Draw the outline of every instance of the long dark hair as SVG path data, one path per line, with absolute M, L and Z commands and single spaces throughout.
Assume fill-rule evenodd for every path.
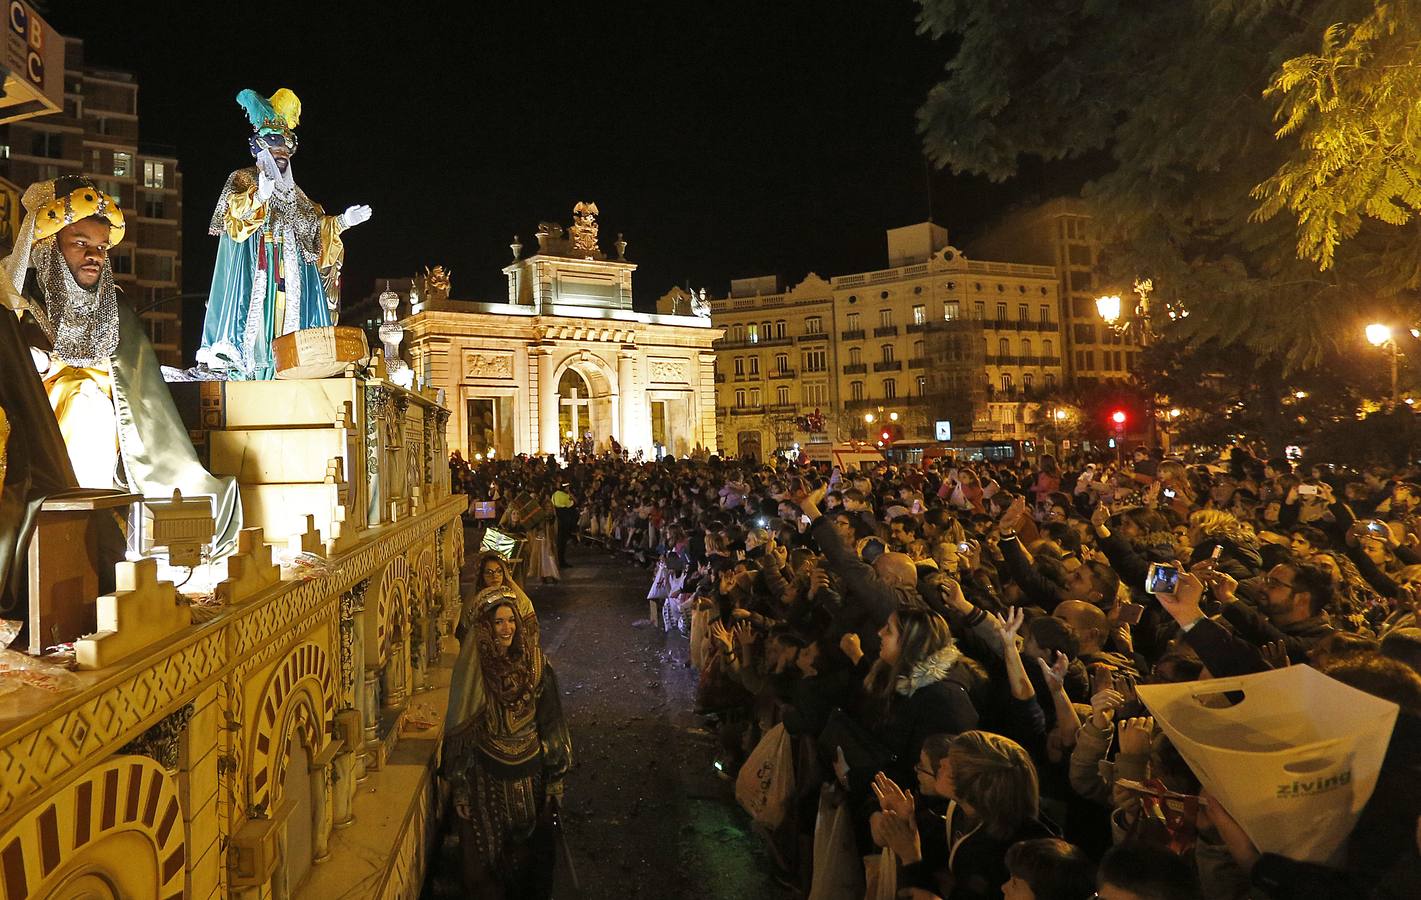
M 897 618 L 899 636 L 899 657 L 892 663 L 879 659 L 874 663 L 865 679 L 864 686 L 869 708 L 875 719 L 881 719 L 886 715 L 899 678 L 910 673 L 915 665 L 952 644 L 953 638 L 945 619 L 928 608 L 914 605 L 900 605 L 893 615 Z

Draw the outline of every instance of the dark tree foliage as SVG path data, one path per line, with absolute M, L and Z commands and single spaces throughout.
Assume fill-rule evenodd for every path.
M 958 48 L 918 114 L 927 152 L 934 162 L 953 171 L 1009 180 L 1024 159 L 1073 160 L 1108 152 L 1114 166 L 1082 188 L 1107 246 L 1106 273 L 1127 287 L 1140 274 L 1153 278 L 1156 299 L 1190 314 L 1168 325 L 1168 335 L 1196 353 L 1236 356 L 1246 382 L 1263 384 L 1362 350 L 1361 325 L 1377 318 L 1409 326 L 1415 319 L 1415 291 L 1421 284 L 1421 230 L 1401 214 L 1412 195 L 1398 190 L 1397 174 L 1367 190 L 1349 186 L 1356 209 L 1337 211 L 1330 244 L 1327 269 L 1319 269 L 1317 253 L 1298 255 L 1316 204 L 1334 203 L 1300 190 L 1297 172 L 1318 164 L 1298 142 L 1326 127 L 1336 107 L 1308 107 L 1304 92 L 1321 63 L 1279 81 L 1289 61 L 1329 53 L 1325 37 L 1334 21 L 1361 21 L 1374 11 L 1372 2 L 1310 2 L 1306 0 L 1186 0 L 1146 3 L 1117 0 L 1053 0 L 1005 4 L 992 0 L 920 0 L 920 29 L 934 37 L 957 36 Z M 1348 93 L 1360 103 L 1381 93 L 1372 85 Z M 1378 196 L 1404 194 L 1379 216 Z M 1369 153 L 1360 138 L 1347 146 L 1358 157 Z M 1303 243 L 1326 244 L 1327 227 Z M 1297 216 L 1259 214 L 1285 208 Z

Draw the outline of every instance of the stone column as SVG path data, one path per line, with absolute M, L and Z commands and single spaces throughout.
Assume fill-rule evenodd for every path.
M 354 823 L 353 802 L 356 771 L 360 755 L 344 749 L 335 758 L 332 769 L 334 783 L 333 790 L 333 829 L 340 830 Z
M 714 368 L 715 354 L 710 351 L 701 351 L 698 355 L 698 366 L 692 383 L 694 392 L 692 403 L 696 429 L 697 440 L 711 453 L 719 452 L 716 430 L 716 387 L 714 377 Z
M 367 665 L 364 672 L 365 704 L 363 708 L 364 718 L 364 736 L 366 744 L 366 771 L 374 767 L 371 763 L 379 759 L 373 747 L 379 741 L 378 728 L 380 706 L 379 695 L 380 670 L 375 666 Z
M 535 399 L 538 423 L 538 431 L 539 439 L 538 452 L 542 454 L 556 454 L 560 448 L 558 428 L 558 416 L 557 395 L 550 347 L 530 349 L 530 358 L 536 359 L 538 368 L 537 379 L 537 391 Z
M 621 398 L 619 414 L 619 442 L 633 454 L 641 445 L 640 430 L 637 426 L 637 415 L 641 405 L 635 388 L 635 352 L 623 349 L 618 356 L 618 393 Z

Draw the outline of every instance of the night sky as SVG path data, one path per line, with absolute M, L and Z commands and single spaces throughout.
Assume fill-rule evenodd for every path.
M 731 278 L 777 272 L 791 285 L 810 270 L 826 276 L 887 266 L 883 230 L 927 218 L 931 181 L 934 216 L 961 243 L 1003 206 L 1045 191 L 1041 177 L 995 187 L 980 179 L 927 173 L 913 113 L 939 76 L 951 47 L 917 35 L 911 2 L 761 2 L 365 4 L 50 4 L 49 19 L 64 34 L 84 38 L 89 63 L 130 70 L 138 76 L 141 140 L 176 146 L 184 176 L 185 290 L 206 290 L 216 246 L 204 229 L 227 172 L 249 164 L 247 123 L 234 98 L 240 89 L 292 88 L 304 101 L 295 179 L 332 213 L 360 201 L 374 206 L 374 219 L 347 233 L 346 298 L 363 297 L 378 277 L 408 275 L 428 264 L 449 266 L 455 298 L 502 300 L 509 241 L 517 233 L 529 247 L 539 220 L 570 222 L 572 204 L 583 199 L 599 203 L 604 250 L 623 232 L 634 262 L 637 307 L 647 309 L 672 285 L 691 283 L 723 295 Z

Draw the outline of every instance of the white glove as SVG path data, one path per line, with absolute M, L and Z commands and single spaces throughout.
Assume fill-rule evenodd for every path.
M 256 158 L 256 164 L 258 168 L 258 182 L 257 195 L 259 200 L 264 203 L 269 200 L 275 190 L 277 181 L 279 177 L 279 170 L 269 150 L 263 149 Z
M 372 212 L 371 207 L 367 205 L 352 205 L 338 217 L 340 223 L 343 228 L 349 228 L 367 221 L 371 218 Z
M 48 353 L 37 348 L 31 347 L 30 350 L 37 372 L 42 375 L 48 372 L 51 366 L 51 359 Z

